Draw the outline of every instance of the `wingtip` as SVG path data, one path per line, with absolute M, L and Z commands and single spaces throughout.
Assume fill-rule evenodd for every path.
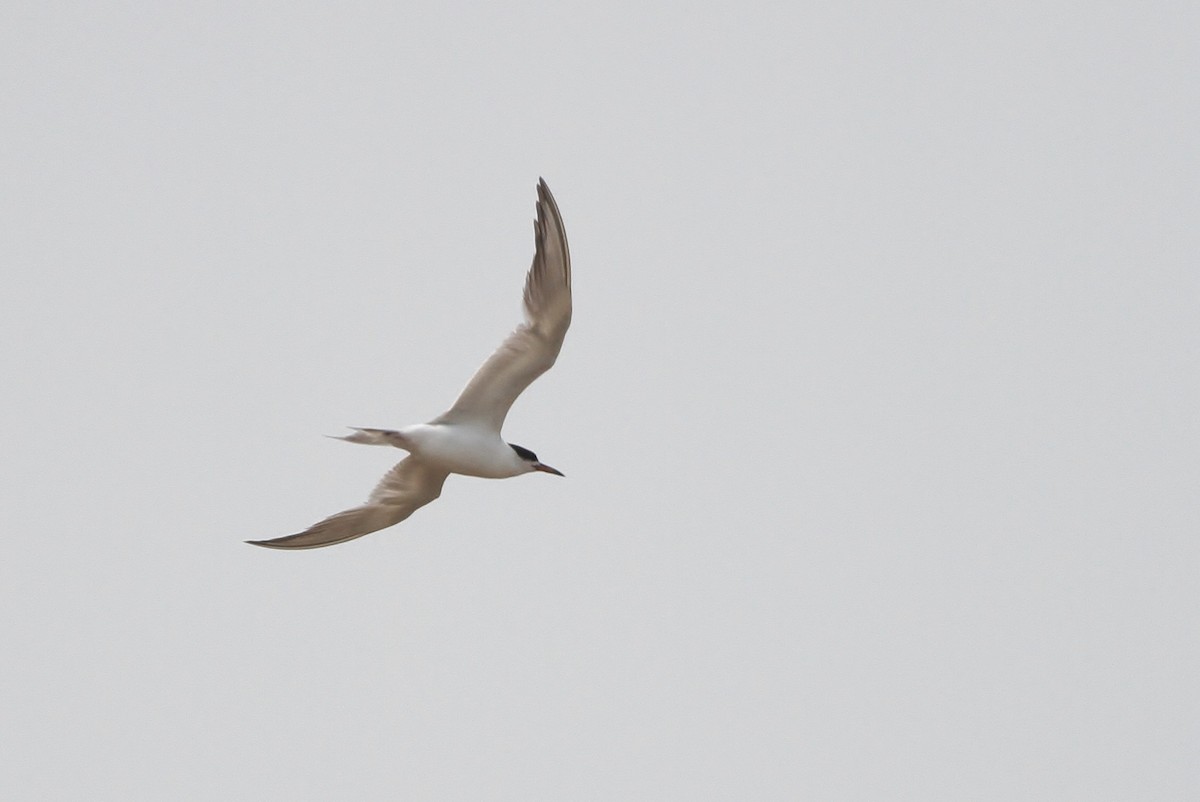
M 311 546 L 301 546 L 293 545 L 291 541 L 296 535 L 278 538 L 262 540 L 246 540 L 244 543 L 264 548 L 276 550 L 297 550 L 305 548 L 311 548 Z
M 279 538 L 272 540 L 247 540 L 243 543 L 274 550 L 300 550 L 318 547 L 311 545 L 291 545 L 285 542 L 295 536 L 288 536 L 284 538 Z
M 535 233 L 539 238 L 543 236 L 547 219 L 556 215 L 556 204 L 552 194 L 544 178 L 539 178 L 537 190 L 538 194 L 538 200 L 536 206 Z

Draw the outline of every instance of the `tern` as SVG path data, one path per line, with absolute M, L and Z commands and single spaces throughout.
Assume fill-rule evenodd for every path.
M 563 476 L 561 472 L 541 462 L 532 450 L 502 440 L 501 429 L 509 409 L 520 394 L 555 363 L 572 317 L 570 256 L 560 210 L 544 180 L 539 179 L 535 224 L 535 255 L 525 280 L 523 300 L 525 319 L 478 370 L 449 410 L 428 423 L 398 429 L 352 428 L 354 433 L 338 438 L 353 443 L 398 447 L 409 454 L 385 475 L 364 504 L 330 516 L 300 533 L 273 539 L 245 541 L 253 545 L 288 550 L 319 548 L 340 543 L 395 525 L 439 497 L 449 473 L 496 479 L 537 472 Z

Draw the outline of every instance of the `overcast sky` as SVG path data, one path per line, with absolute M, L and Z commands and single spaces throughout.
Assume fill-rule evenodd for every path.
M 0 797 L 53 800 L 1191 800 L 1199 798 L 1200 270 L 1198 11 L 1184 2 L 1052 2 L 780 4 L 53 3 L 13 1 L 0 8 L 0 412 L 0 612 Z M 293 533 L 360 500 L 402 454 L 332 441 L 345 425 L 398 427 L 437 416 L 518 319 L 539 175 L 555 191 L 574 260 L 575 319 L 558 364 L 517 402 L 504 433 L 567 474 L 496 481 L 451 477 L 441 498 L 397 527 L 333 548 L 286 554 L 241 543 Z

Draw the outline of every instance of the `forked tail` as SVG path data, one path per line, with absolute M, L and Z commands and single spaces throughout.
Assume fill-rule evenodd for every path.
M 407 450 L 407 443 L 404 437 L 399 431 L 393 430 L 370 428 L 348 427 L 354 430 L 352 434 L 343 436 L 328 436 L 333 438 L 360 444 L 386 446 L 391 446 Z

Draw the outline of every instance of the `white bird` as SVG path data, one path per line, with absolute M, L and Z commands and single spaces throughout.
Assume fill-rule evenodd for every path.
M 438 498 L 449 473 L 490 478 L 505 478 L 538 471 L 563 476 L 559 471 L 539 461 L 535 453 L 521 446 L 507 443 L 501 438 L 501 427 L 516 397 L 556 362 L 572 316 L 570 257 L 564 227 L 557 205 L 544 180 L 539 180 L 534 258 L 524 286 L 525 322 L 516 328 L 471 379 L 452 407 L 432 421 L 395 430 L 354 427 L 354 434 L 339 438 L 353 443 L 394 446 L 410 453 L 387 473 L 364 504 L 330 516 L 298 534 L 247 543 L 277 549 L 309 549 L 341 543 L 399 523 L 421 507 Z

